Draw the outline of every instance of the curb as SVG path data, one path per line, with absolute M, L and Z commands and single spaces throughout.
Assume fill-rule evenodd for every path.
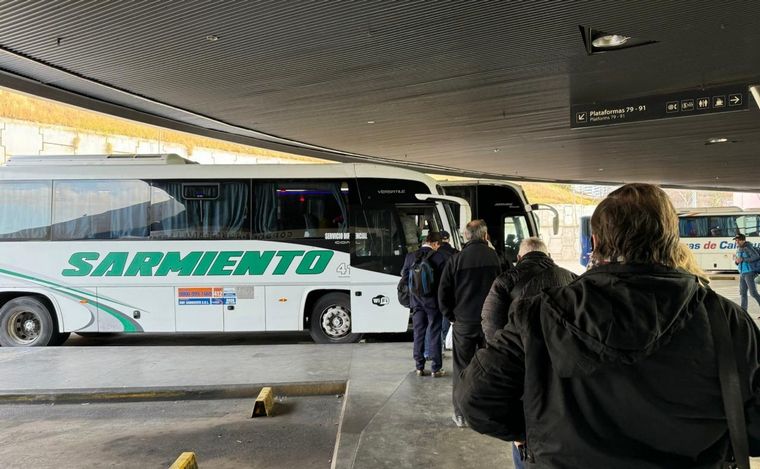
M 344 394 L 347 386 L 347 381 L 317 381 L 315 382 L 305 382 L 270 384 L 257 384 L 215 385 L 171 387 L 141 387 L 62 389 L 36 390 L 20 390 L 0 391 L 0 404 L 20 404 L 81 403 L 100 402 L 104 403 L 117 402 L 136 402 L 182 400 L 214 400 L 221 399 L 254 398 L 266 387 L 271 387 L 276 396 L 304 396 Z

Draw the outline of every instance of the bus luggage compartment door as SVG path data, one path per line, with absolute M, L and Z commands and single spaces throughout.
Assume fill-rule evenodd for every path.
M 408 327 L 409 310 L 400 305 L 397 298 L 397 280 L 392 284 L 352 284 L 351 291 L 351 310 L 352 332 L 357 333 L 390 332 L 406 332 Z
M 121 287 L 96 287 L 99 305 L 98 312 L 99 332 L 175 332 L 174 288 L 169 287 L 123 286 Z
M 176 287 L 176 331 L 181 332 L 220 332 L 224 330 L 224 288 L 220 286 L 209 287 L 205 286 L 195 286 L 191 287 Z

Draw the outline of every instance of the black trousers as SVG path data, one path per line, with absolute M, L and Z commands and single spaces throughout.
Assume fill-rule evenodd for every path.
M 484 334 L 480 323 L 474 323 L 470 324 L 466 323 L 455 322 L 452 324 L 453 330 L 453 389 L 455 394 L 461 380 L 460 375 L 470 362 L 478 349 L 484 347 L 485 343 Z M 461 411 L 455 399 L 452 398 L 455 415 L 461 415 Z

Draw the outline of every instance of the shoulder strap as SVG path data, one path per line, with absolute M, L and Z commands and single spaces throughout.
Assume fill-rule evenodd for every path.
M 715 292 L 709 290 L 708 295 L 712 296 L 712 302 L 717 308 L 708 307 L 708 317 L 710 322 L 716 355 L 717 355 L 718 369 L 723 401 L 736 467 L 740 469 L 750 469 L 748 444 L 744 408 L 736 359 L 728 326 L 728 321 L 721 302 Z

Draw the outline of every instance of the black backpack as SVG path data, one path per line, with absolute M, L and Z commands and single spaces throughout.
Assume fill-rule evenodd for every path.
M 414 263 L 409 270 L 408 284 L 410 293 L 419 297 L 430 297 L 435 295 L 434 283 L 435 279 L 434 269 L 429 260 L 429 259 L 436 251 L 431 250 L 426 253 L 418 252 Z

